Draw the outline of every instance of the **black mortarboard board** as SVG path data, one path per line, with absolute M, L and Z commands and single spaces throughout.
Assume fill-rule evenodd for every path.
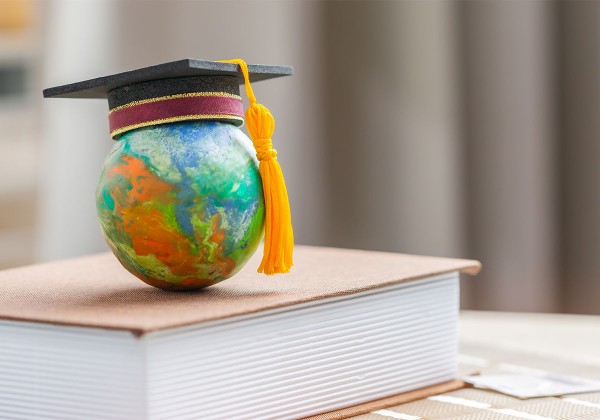
M 239 125 L 243 125 L 243 110 L 238 86 L 244 83 L 244 78 L 237 64 L 195 59 L 184 59 L 153 66 L 46 89 L 43 92 L 44 97 L 73 98 L 107 98 L 111 112 L 109 116 L 112 136 L 116 138 L 125 132 L 137 128 L 167 122 L 209 118 L 213 120 L 227 121 Z M 263 65 L 247 65 L 250 81 L 259 81 L 293 74 L 293 68 L 289 66 Z M 132 105 L 154 109 L 141 111 L 151 114 L 153 118 L 139 117 L 140 112 L 132 113 L 123 109 Z M 186 110 L 191 106 L 194 112 L 176 111 L 176 106 Z M 158 102 L 164 99 L 169 100 L 159 106 Z M 171 109 L 166 107 L 167 102 Z
M 239 85 L 245 82 L 237 64 L 219 62 L 215 61 L 192 59 L 180 60 L 138 69 L 70 84 L 50 88 L 43 90 L 43 96 L 47 98 L 53 97 L 64 98 L 107 98 L 107 93 L 117 88 L 144 82 L 151 82 L 156 80 L 200 76 L 235 76 Z M 250 64 L 248 68 L 251 82 L 259 81 L 293 74 L 293 68 L 289 66 Z

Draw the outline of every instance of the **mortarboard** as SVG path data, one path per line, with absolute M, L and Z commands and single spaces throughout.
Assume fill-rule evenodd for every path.
M 244 75 L 240 72 L 238 64 L 194 59 L 184 59 L 166 63 L 65 85 L 45 89 L 42 94 L 47 98 L 93 98 L 108 99 L 110 113 L 111 133 L 113 137 L 123 133 L 120 122 L 132 119 L 131 115 L 136 107 L 139 114 L 141 108 L 146 114 L 138 115 L 136 121 L 143 121 L 145 116 L 152 115 L 152 109 L 161 116 L 182 117 L 186 115 L 177 115 L 177 111 L 188 113 L 190 120 L 204 118 L 211 113 L 215 115 L 222 114 L 222 119 L 239 125 L 243 124 L 243 111 L 239 89 L 239 85 L 244 83 Z M 293 68 L 289 66 L 261 65 L 248 65 L 249 82 L 255 82 L 293 74 Z M 154 106 L 140 107 L 147 104 L 154 104 Z M 128 112 L 117 112 L 129 108 Z
M 248 65 L 241 59 L 218 61 L 185 59 L 43 90 L 44 98 L 107 98 L 109 105 L 109 121 L 111 137 L 126 146 L 115 146 L 106 161 L 97 190 L 98 215 L 109 246 L 127 269 L 143 280 L 158 287 L 177 289 L 199 288 L 218 282 L 235 273 L 250 255 L 235 254 L 240 244 L 249 246 L 248 228 L 256 235 L 257 226 L 247 227 L 249 217 L 260 217 L 260 211 L 248 212 L 264 202 L 264 256 L 258 271 L 268 274 L 287 272 L 292 265 L 293 233 L 286 187 L 271 139 L 274 128 L 274 120 L 268 109 L 257 103 L 250 83 L 293 74 L 291 66 Z M 243 125 L 244 117 L 256 153 L 262 196 L 259 203 L 244 200 L 231 204 L 239 194 L 236 190 L 215 192 L 206 186 L 207 176 L 195 178 L 187 184 L 172 185 L 171 191 L 160 197 L 174 171 L 179 171 L 179 179 L 205 167 L 210 167 L 215 178 L 220 170 L 209 150 L 198 151 L 210 141 L 219 141 L 225 129 L 225 142 L 242 134 L 236 127 Z M 180 155 L 172 156 L 173 142 L 180 142 L 190 159 L 183 165 Z M 239 88 L 244 83 L 250 104 L 244 114 Z M 154 204 L 169 214 L 162 219 L 147 215 Z M 149 225 L 138 232 L 127 231 L 135 223 Z M 251 190 L 252 176 L 246 173 L 243 183 Z M 207 189 L 219 197 L 202 197 Z M 231 160 L 237 162 L 244 158 L 233 153 Z M 166 160 L 172 165 L 168 171 L 161 167 Z M 226 173 L 230 163 L 220 163 Z M 123 149 L 138 151 L 130 156 Z M 229 145 L 228 151 L 242 149 Z M 127 243 L 118 242 L 128 235 Z M 198 220 L 200 211 L 206 220 Z M 158 178 L 152 182 L 148 181 L 153 175 Z M 137 171 L 136 165 L 145 167 Z M 109 178 L 119 172 L 119 177 Z

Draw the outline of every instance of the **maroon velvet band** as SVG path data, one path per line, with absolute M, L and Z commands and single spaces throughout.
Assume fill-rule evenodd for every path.
M 179 121 L 205 119 L 224 120 L 231 120 L 240 126 L 243 121 L 243 106 L 241 98 L 232 95 L 216 93 L 212 94 L 199 93 L 201 94 L 192 94 L 176 95 L 144 101 L 135 102 L 112 110 L 109 114 L 109 121 L 110 131 L 113 138 L 133 129 L 153 125 Z

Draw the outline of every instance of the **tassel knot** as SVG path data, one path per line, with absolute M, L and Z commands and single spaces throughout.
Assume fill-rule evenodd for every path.
M 272 148 L 272 143 L 271 139 L 260 139 L 255 142 L 256 156 L 259 161 L 262 161 L 271 159 L 276 158 L 277 154 L 276 150 Z
M 242 59 L 222 60 L 222 62 L 238 64 L 244 77 L 246 91 L 250 104 L 245 114 L 245 119 L 249 135 L 253 143 L 259 163 L 259 170 L 262 180 L 265 205 L 265 232 L 263 258 L 257 271 L 268 275 L 288 272 L 294 263 L 292 257 L 294 241 L 290 207 L 285 182 L 281 168 L 276 158 L 277 152 L 273 147 L 271 139 L 274 131 L 275 124 L 273 116 L 267 108 L 257 102 L 250 83 L 248 69 L 246 64 Z

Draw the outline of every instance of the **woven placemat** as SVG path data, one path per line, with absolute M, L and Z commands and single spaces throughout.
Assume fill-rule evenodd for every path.
M 524 400 L 501 394 L 496 392 L 471 388 L 466 388 L 425 398 L 420 400 L 398 405 L 359 416 L 353 417 L 354 420 L 383 420 L 387 419 L 422 420 L 554 420 L 600 420 L 600 392 L 559 397 L 536 398 Z

